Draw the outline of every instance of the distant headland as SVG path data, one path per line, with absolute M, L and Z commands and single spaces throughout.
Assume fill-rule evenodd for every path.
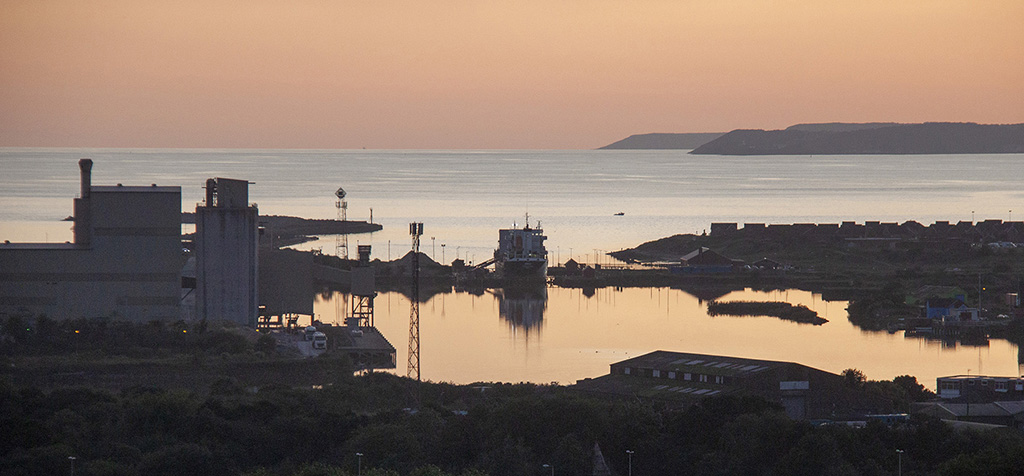
M 721 132 L 715 133 L 660 133 L 636 134 L 600 148 L 601 149 L 694 149 L 726 134 Z
M 636 135 L 601 148 L 606 149 L 693 149 L 691 154 L 721 155 L 818 155 L 841 154 L 957 154 L 980 153 L 1024 153 L 1024 124 L 1000 125 L 987 125 L 972 123 L 934 123 L 916 124 L 880 123 L 844 123 L 798 124 L 782 130 L 735 130 L 725 134 L 648 134 Z M 676 139 L 675 136 L 687 136 L 685 145 L 682 137 Z M 694 146 L 702 138 L 708 139 Z M 679 145 L 670 147 L 674 143 Z

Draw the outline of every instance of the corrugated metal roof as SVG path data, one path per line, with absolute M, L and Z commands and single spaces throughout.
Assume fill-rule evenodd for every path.
M 661 371 L 687 372 L 714 375 L 734 376 L 759 372 L 792 363 L 722 356 L 715 356 L 662 351 L 657 351 L 615 363 L 614 367 L 623 365 L 635 368 L 655 369 Z

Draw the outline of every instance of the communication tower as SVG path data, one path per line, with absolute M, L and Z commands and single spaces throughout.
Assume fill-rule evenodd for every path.
M 337 220 L 343 222 L 347 221 L 347 201 L 345 201 L 346 192 L 340 187 L 336 190 L 335 195 L 337 198 L 336 204 L 337 212 Z M 348 259 L 348 239 L 347 234 L 338 234 L 336 237 L 336 256 L 346 260 Z
M 409 337 L 408 365 L 407 376 L 420 381 L 420 349 L 419 326 L 419 253 L 420 237 L 423 233 L 423 223 L 413 222 L 409 227 L 412 238 L 412 258 L 411 262 L 412 290 Z

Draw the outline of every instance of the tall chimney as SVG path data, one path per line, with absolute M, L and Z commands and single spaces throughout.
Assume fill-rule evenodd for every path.
M 79 245 L 83 245 L 87 246 L 91 244 L 91 184 L 91 170 L 93 163 L 91 159 L 84 158 L 79 161 L 81 176 L 81 189 L 80 198 L 75 199 L 74 204 L 74 242 Z
M 93 163 L 91 159 L 83 158 L 79 162 L 81 173 L 81 198 L 86 199 L 90 198 L 91 186 L 91 170 Z

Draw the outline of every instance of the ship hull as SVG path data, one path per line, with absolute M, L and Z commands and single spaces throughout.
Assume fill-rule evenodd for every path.
M 546 278 L 547 266 L 547 259 L 539 259 L 537 260 L 510 260 L 497 262 L 497 270 L 502 277 L 509 279 L 514 279 L 521 278 L 542 280 Z

